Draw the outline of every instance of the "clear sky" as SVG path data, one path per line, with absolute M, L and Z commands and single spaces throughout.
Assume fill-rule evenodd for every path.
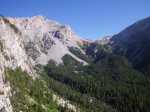
M 3 16 L 24 17 L 29 16 L 42 15 L 50 19 L 55 20 L 63 24 L 65 24 L 70 25 L 75 32 L 80 36 L 86 38 L 94 39 L 109 35 L 112 35 L 117 33 L 129 25 L 140 19 L 150 16 L 150 0 L 0 0 L 0 14 L 5 15 Z

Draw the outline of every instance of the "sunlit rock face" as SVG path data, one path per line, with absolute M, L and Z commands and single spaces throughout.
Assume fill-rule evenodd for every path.
M 48 63 L 48 61 L 52 59 L 58 63 L 62 63 L 62 58 L 65 54 L 69 54 L 77 60 L 81 62 L 86 63 L 85 61 L 80 59 L 76 56 L 70 52 L 69 53 L 68 47 L 76 47 L 80 49 L 79 44 L 81 44 L 82 45 L 84 41 L 79 38 L 71 29 L 69 26 L 62 25 L 54 21 L 48 20 L 41 16 L 34 16 L 36 17 L 26 18 L 7 18 L 1 17 L 0 24 L 0 41 L 3 52 L 1 52 L 4 61 L 3 64 L 7 67 L 15 68 L 17 67 L 21 67 L 22 69 L 27 71 L 31 73 L 32 71 L 32 66 L 38 64 L 42 64 L 44 65 Z
M 81 50 L 82 54 L 83 53 L 85 52 L 78 46 L 84 44 L 85 40 L 81 40 L 71 29 L 69 26 L 63 25 L 60 24 L 54 21 L 48 20 L 41 16 L 34 16 L 36 17 L 26 18 L 22 18 L 0 17 L 0 71 L 0 92 L 3 94 L 0 94 L 0 111 L 9 112 L 13 111 L 12 110 L 9 99 L 9 84 L 6 84 L 4 80 L 4 74 L 5 68 L 9 68 L 14 69 L 18 67 L 19 67 L 24 71 L 25 71 L 33 77 L 36 77 L 36 73 L 34 69 L 33 69 L 35 65 L 40 64 L 45 65 L 51 60 L 55 61 L 58 64 L 63 63 L 62 57 L 68 54 L 78 61 L 85 65 L 87 64 L 87 62 L 79 58 L 75 55 L 69 51 L 69 47 L 75 47 Z

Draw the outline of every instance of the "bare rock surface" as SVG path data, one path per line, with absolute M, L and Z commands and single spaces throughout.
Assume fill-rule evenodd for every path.
M 62 57 L 68 54 L 74 58 L 76 60 L 84 64 L 84 65 L 88 64 L 87 62 L 81 59 L 69 51 L 69 47 L 75 47 L 81 50 L 82 54 L 84 52 L 80 47 L 79 45 L 85 44 L 85 40 L 80 39 L 71 29 L 70 27 L 65 25 L 61 25 L 60 23 L 43 18 L 45 17 L 39 16 L 35 16 L 33 17 L 22 18 L 0 17 L 0 72 L 0 111 L 5 112 L 12 112 L 12 109 L 9 98 L 10 94 L 10 86 L 4 81 L 5 77 L 4 70 L 5 72 L 5 68 L 9 68 L 14 69 L 18 67 L 19 67 L 24 71 L 25 71 L 34 78 L 36 77 L 36 71 L 33 69 L 35 65 L 39 64 L 44 65 L 46 65 L 50 60 L 54 60 L 57 64 L 63 63 Z

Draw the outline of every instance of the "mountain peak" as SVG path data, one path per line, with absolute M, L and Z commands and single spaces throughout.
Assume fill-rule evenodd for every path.
M 5 71 L 5 68 L 15 69 L 19 67 L 20 68 L 24 71 L 25 71 L 34 78 L 37 77 L 34 67 L 37 65 L 45 65 L 49 63 L 52 60 L 56 62 L 56 64 L 63 64 L 63 57 L 67 55 L 71 56 L 73 59 L 80 63 L 84 65 L 88 64 L 85 60 L 78 57 L 75 53 L 71 52 L 70 48 L 75 48 L 79 50 L 84 56 L 85 52 L 80 48 L 79 44 L 80 42 L 81 45 L 82 41 L 79 36 L 76 35 L 69 26 L 63 25 L 57 22 L 47 19 L 43 16 L 39 16 L 20 18 L 5 17 L 1 16 L 0 19 L 0 61 L 1 59 L 0 66 L 0 90 L 7 85 L 3 82 L 3 75 Z M 6 112 L 13 112 L 10 110 L 13 110 L 9 106 L 10 102 L 9 101 L 8 96 L 3 96 L 4 101 L 2 101 L 3 103 L 1 107 L 6 109 L 10 109 Z M 1 103 L 1 98 L 0 101 Z
M 82 61 L 80 59 L 75 56 L 70 52 L 68 48 L 71 47 L 76 47 L 80 49 L 79 45 L 77 44 L 82 44 L 82 41 L 79 36 L 78 36 L 72 31 L 71 27 L 66 25 L 62 25 L 54 21 L 48 20 L 50 19 L 45 19 L 45 17 L 41 16 L 32 16 L 34 17 L 26 18 L 20 18 L 4 17 L 2 18 L 0 26 L 1 30 L 0 34 L 4 40 L 6 39 L 5 35 L 7 35 L 7 40 L 9 44 L 13 35 L 13 37 L 15 42 L 21 44 L 21 46 L 24 46 L 24 49 L 21 50 L 23 50 L 25 54 L 29 55 L 31 59 L 35 61 L 34 63 L 38 63 L 45 64 L 51 59 L 55 60 L 56 62 L 60 63 L 62 59 L 61 59 L 65 54 L 69 54 L 76 58 L 78 61 Z M 16 30 L 21 34 L 23 35 L 16 36 Z M 15 38 L 21 40 L 19 41 L 15 40 Z M 11 33 L 10 38 L 8 34 L 8 33 Z M 63 49 L 62 50 L 60 53 L 59 49 Z M 43 60 L 43 57 L 45 57 L 45 60 Z M 32 60 L 30 63 L 33 62 Z M 54 53 L 49 53 L 52 52 Z M 36 53 L 36 57 L 35 55 Z

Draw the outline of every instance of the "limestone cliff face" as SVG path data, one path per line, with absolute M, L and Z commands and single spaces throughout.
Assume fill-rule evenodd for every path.
M 85 52 L 80 49 L 79 44 L 83 44 L 84 41 L 79 38 L 71 29 L 69 26 L 62 25 L 54 21 L 48 20 L 41 16 L 35 16 L 37 17 L 27 18 L 7 18 L 1 17 L 0 22 L 0 44 L 1 50 L 0 55 L 2 60 L 1 63 L 2 63 L 0 66 L 3 66 L 13 68 L 20 67 L 24 70 L 25 70 L 29 73 L 33 72 L 32 66 L 36 65 L 37 64 L 41 64 L 45 65 L 48 61 L 52 59 L 58 63 L 62 63 L 62 59 L 61 59 L 65 54 L 69 54 L 77 60 L 81 62 L 86 63 L 85 61 L 80 59 L 69 51 L 68 48 L 71 47 L 75 47 L 79 48 L 82 52 Z
M 33 69 L 35 65 L 40 64 L 45 65 L 47 64 L 49 60 L 54 60 L 57 64 L 62 63 L 63 63 L 62 58 L 64 55 L 68 54 L 78 61 L 84 64 L 88 64 L 85 61 L 79 58 L 75 55 L 69 51 L 69 47 L 75 47 L 79 48 L 84 54 L 84 52 L 79 46 L 79 44 L 83 44 L 84 41 L 79 38 L 71 29 L 69 26 L 62 25 L 54 21 L 48 20 L 41 16 L 34 16 L 36 17 L 26 18 L 20 18 L 0 17 L 0 70 L 0 93 L 1 91 L 0 98 L 0 111 L 2 111 L 11 112 L 12 110 L 9 99 L 10 89 L 9 84 L 6 84 L 4 80 L 4 72 L 5 68 L 9 68 L 14 69 L 18 67 L 19 67 L 24 71 L 28 72 L 31 76 L 36 77 L 34 69 Z

